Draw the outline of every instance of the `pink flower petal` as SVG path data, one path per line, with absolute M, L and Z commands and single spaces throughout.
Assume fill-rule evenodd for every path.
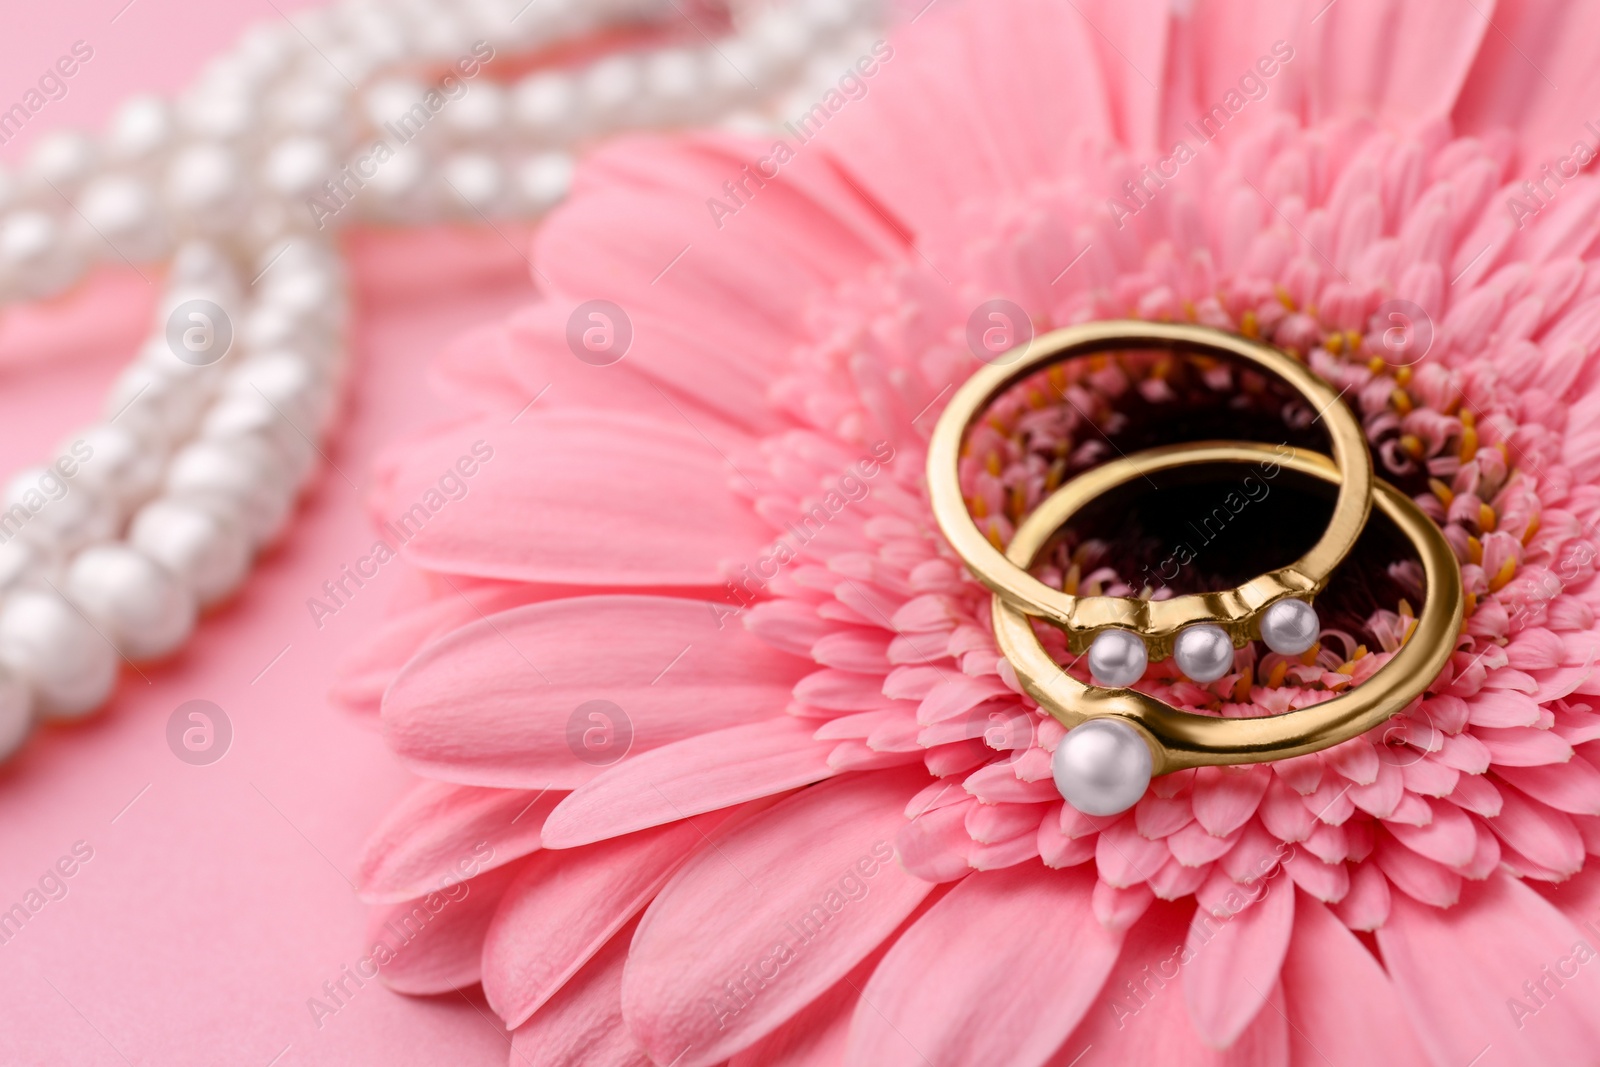
M 1050 1063 L 1050 1067 L 1087 1067 L 1101 1060 L 1107 1065 L 1194 1065 L 1198 1067 L 1262 1067 L 1289 1064 L 1289 1031 L 1282 994 L 1276 982 L 1263 990 L 1271 1006 L 1256 1013 L 1254 1020 L 1227 1049 L 1219 1051 L 1205 1044 L 1190 1022 L 1179 983 L 1194 960 L 1184 963 L 1191 906 L 1158 902 L 1128 931 L 1121 954 L 1104 985 L 1097 1004 L 1090 1010 Z
M 1209 912 L 1203 904 L 1192 920 L 1185 945 L 1192 956 L 1184 971 L 1183 990 L 1191 1021 L 1205 1043 L 1223 1049 L 1234 1042 L 1266 1004 L 1266 996 L 1275 986 L 1290 938 L 1294 915 L 1294 888 L 1286 878 L 1229 890 Z
M 606 763 L 710 730 L 766 717 L 783 709 L 804 662 L 769 648 L 731 621 L 720 627 L 709 602 L 654 596 L 575 597 L 534 604 L 473 621 L 419 652 L 395 681 L 385 699 L 383 713 L 388 742 L 420 773 L 483 785 L 571 788 L 593 778 Z
M 1542 978 L 1542 969 L 1570 956 L 1581 935 L 1575 926 L 1529 888 L 1502 872 L 1479 884 L 1468 884 L 1458 906 L 1442 910 L 1396 895 L 1389 919 L 1375 935 L 1406 1015 L 1435 1063 L 1468 1063 L 1491 1045 L 1500 1063 L 1535 1065 L 1584 1061 L 1600 1041 L 1591 1006 L 1600 1002 L 1600 970 L 1580 967 L 1576 978 L 1534 1013 L 1521 983 Z
M 1079 137 L 1109 130 L 1107 91 L 1099 79 L 1094 30 L 1072 9 L 1036 0 L 978 8 L 960 4 L 908 28 L 893 44 L 897 55 L 926 55 L 920 62 L 884 62 L 873 86 L 873 107 L 842 113 L 827 131 L 830 150 L 842 158 L 851 176 L 880 204 L 887 205 L 917 233 L 938 231 L 953 207 L 978 196 L 992 197 L 1054 172 L 1070 147 L 1059 131 L 1071 130 Z M 996 112 L 1009 117 L 1002 127 L 992 120 Z M 996 107 L 976 107 L 980 99 L 997 101 Z M 1010 56 L 1005 64 L 991 62 L 996 53 Z M 963 71 L 961 79 L 948 76 L 951 67 Z
M 1494 16 L 1495 31 L 1486 34 L 1454 112 L 1458 125 L 1466 134 L 1508 129 L 1515 132 L 1529 159 L 1542 159 L 1544 154 L 1568 149 L 1573 138 L 1581 136 L 1586 121 L 1593 117 L 1584 107 L 1600 89 L 1591 55 L 1581 42 L 1594 31 L 1594 10 L 1581 2 L 1556 3 L 1503 3 Z
M 789 716 L 705 733 L 626 759 L 563 799 L 544 824 L 544 843 L 551 848 L 570 848 L 660 825 L 790 790 L 832 776 L 827 757 L 833 746 L 812 741 L 813 728 L 807 721 Z
M 1293 934 L 1281 975 L 1288 1016 L 1293 1020 L 1290 1039 L 1292 1063 L 1383 1064 L 1387 1067 L 1428 1067 L 1429 1062 L 1410 1021 L 1396 1001 L 1396 993 L 1380 963 L 1319 901 L 1303 896 L 1296 903 Z
M 1192 803 L 1197 821 L 1213 836 L 1224 837 L 1246 823 L 1256 810 L 1272 778 L 1271 770 L 1262 766 L 1201 768 L 1196 776 Z
M 621 992 L 624 968 L 633 931 L 631 925 L 608 940 L 600 950 L 571 980 L 565 983 L 533 1017 L 514 1030 L 510 1062 L 535 1067 L 586 1067 L 593 1064 L 604 1064 L 608 1067 L 652 1067 L 650 1058 L 632 1039 L 622 1019 Z
M 1045 1063 L 1093 1004 L 1119 952 L 1122 939 L 1096 922 L 1091 905 L 1092 878 L 1078 871 L 1052 872 L 1033 864 L 972 875 L 953 888 L 894 944 L 864 989 L 852 1025 L 845 1064 L 877 1067 L 895 1064 L 988 1063 L 1029 1067 Z M 1043 918 L 1061 937 L 1018 936 L 1019 931 L 1035 927 Z
M 379 973 L 385 985 L 399 992 L 417 995 L 445 993 L 471 985 L 479 981 L 483 942 L 491 920 L 516 870 L 505 866 L 440 891 L 373 909 L 368 917 L 366 957 L 379 964 Z
M 483 871 L 501 866 L 540 848 L 540 825 L 564 794 L 492 789 L 424 781 L 406 795 L 369 837 L 357 866 L 356 880 L 364 899 L 375 902 L 403 901 L 443 888 Z
M 1424 856 L 1451 867 L 1462 867 L 1470 861 L 1476 850 L 1476 833 L 1472 818 L 1455 805 L 1440 801 L 1431 803 L 1432 821 L 1424 826 L 1410 826 L 1398 823 L 1387 823 L 1387 829 L 1400 843 Z
M 667 879 L 716 830 L 724 814 L 646 831 L 567 852 L 544 852 L 522 866 L 492 919 L 483 953 L 483 985 L 489 1004 L 513 1030 L 561 988 L 614 934 L 644 908 Z
M 1307 28 L 1309 36 L 1293 63 L 1299 74 L 1310 73 L 1310 114 L 1321 118 L 1354 113 L 1375 114 L 1395 124 L 1415 124 L 1448 115 L 1484 38 L 1493 36 L 1485 18 L 1462 19 L 1458 8 L 1446 0 L 1414 2 L 1363 2 L 1334 6 Z M 1407 59 L 1419 49 L 1427 50 L 1432 60 L 1424 66 Z M 1299 5 L 1307 20 L 1317 15 L 1318 4 Z
M 765 1036 L 834 983 L 877 946 L 912 911 L 934 886 L 904 873 L 894 861 L 890 843 L 904 824 L 903 805 L 928 780 L 924 771 L 912 767 L 825 782 L 798 793 L 731 831 L 714 850 L 702 850 L 676 874 L 647 910 L 635 937 L 623 983 L 623 1010 L 631 1032 L 657 1061 L 691 1067 L 716 1063 Z
M 468 425 L 411 446 L 384 494 L 393 540 L 413 562 L 437 571 L 528 582 L 613 587 L 720 586 L 722 560 L 758 560 L 772 539 L 772 533 L 726 485 L 736 476 L 721 453 L 691 424 L 666 405 L 649 416 L 604 409 L 535 411 L 512 423 L 500 419 Z M 465 458 L 479 463 L 462 496 L 452 500 L 440 494 L 438 480 Z M 648 524 L 649 538 L 637 537 L 641 524 Z

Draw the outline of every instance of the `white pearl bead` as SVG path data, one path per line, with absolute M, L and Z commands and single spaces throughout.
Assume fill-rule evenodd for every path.
M 37 142 L 29 154 L 26 167 L 27 176 L 64 195 L 68 195 L 92 173 L 98 154 L 96 143 L 83 133 L 73 130 L 60 130 L 45 135 Z
M 763 58 L 780 69 L 792 69 L 805 57 L 812 43 L 812 29 L 792 12 L 784 10 L 771 10 L 764 13 L 752 28 L 750 39 L 753 46 L 763 54 Z
M 756 86 L 767 86 L 778 79 L 777 65 L 768 53 L 746 40 L 735 39 L 718 45 L 716 53 L 707 60 L 706 75 L 709 91 L 713 96 L 729 105 L 736 105 L 755 100 L 759 94 Z
M 78 209 L 96 237 L 110 243 L 116 254 L 137 262 L 158 258 L 168 244 L 156 207 L 154 195 L 145 182 L 126 175 L 110 175 L 90 181 L 79 198 Z
M 363 95 L 363 107 L 370 125 L 378 128 L 380 134 L 387 132 L 382 128 L 387 124 L 397 122 L 411 113 L 411 109 L 419 104 L 427 91 L 427 87 L 421 83 L 410 79 L 389 79 L 373 84 Z
M 41 711 L 48 718 L 75 720 L 101 707 L 113 690 L 118 668 L 117 654 L 109 643 L 74 607 L 50 590 L 23 589 L 10 594 L 0 608 L 0 663 L 30 683 Z
M 162 499 L 153 502 L 141 510 L 133 521 L 129 536 L 130 543 L 173 573 L 190 589 L 201 606 L 210 607 L 233 593 L 245 579 L 251 559 L 250 543 L 236 526 L 212 511 L 176 500 Z
M 134 162 L 148 160 L 169 146 L 173 140 L 175 125 L 171 109 L 164 99 L 155 95 L 139 95 L 126 100 L 114 113 L 107 133 L 105 145 L 107 154 L 115 160 Z
M 551 209 L 563 200 L 569 192 L 574 171 L 572 157 L 564 152 L 538 153 L 523 163 L 517 170 L 517 193 L 530 211 L 541 214 Z
M 828 38 L 843 31 L 853 24 L 856 12 L 853 4 L 846 0 L 808 0 L 798 6 L 800 15 L 822 38 Z
M 236 156 L 220 144 L 202 143 L 185 148 L 173 159 L 167 175 L 165 190 L 169 204 L 179 216 L 191 216 L 201 228 L 210 231 L 223 229 L 236 220 L 241 199 L 243 176 Z
M 1072 807 L 1090 816 L 1112 816 L 1128 810 L 1142 798 L 1151 780 L 1152 760 L 1150 749 L 1140 734 L 1123 721 L 1111 718 L 1098 718 L 1086 721 L 1068 731 L 1058 744 L 1052 758 L 1053 777 L 1059 791 Z
M 111 536 L 115 529 L 117 516 L 106 500 L 86 485 L 74 483 L 52 468 L 34 467 L 19 472 L 8 484 L 0 505 L 4 510 L 0 517 L 0 536 L 10 536 L 18 532 L 36 542 L 54 545 L 68 551 L 81 545 Z
M 1221 627 L 1211 624 L 1199 624 L 1186 627 L 1175 640 L 1173 656 L 1180 670 L 1191 680 L 1202 684 L 1212 682 L 1226 675 L 1232 668 L 1234 657 L 1233 643 L 1229 636 Z
M 428 157 L 419 145 L 414 142 L 400 147 L 391 158 L 381 166 L 367 184 L 365 191 L 374 195 L 358 199 L 355 204 L 362 213 L 377 217 L 425 221 L 433 218 L 433 200 L 430 188 Z
M 512 120 L 526 134 L 543 143 L 565 142 L 575 128 L 578 109 L 577 89 L 571 78 L 561 73 L 548 72 L 527 76 L 517 84 L 512 97 Z
M 592 121 L 601 129 L 626 123 L 632 118 L 634 109 L 641 96 L 642 84 L 642 71 L 637 61 L 626 55 L 610 56 L 596 63 L 583 74 L 581 85 L 582 105 Z
M 469 140 L 476 139 L 481 143 L 490 139 L 504 126 L 508 109 L 507 94 L 493 82 L 477 81 L 468 83 L 468 92 L 447 105 L 442 114 L 446 129 L 458 137 Z
M 705 113 L 707 100 L 704 90 L 704 69 L 699 57 L 690 51 L 679 49 L 670 49 L 651 56 L 644 64 L 644 98 L 648 103 L 649 117 L 657 122 L 675 124 L 691 122 Z
M 191 136 L 217 141 L 233 141 L 242 139 L 257 127 L 258 112 L 246 88 L 221 78 L 215 78 L 197 85 L 183 95 L 177 106 L 178 122 Z
M 1314 608 L 1305 601 L 1293 598 L 1280 600 L 1269 606 L 1260 618 L 1260 631 L 1262 639 L 1272 651 L 1286 655 L 1299 655 L 1310 649 L 1317 641 L 1320 634 L 1320 621 Z
M 282 72 L 295 58 L 306 50 L 306 43 L 291 24 L 275 21 L 251 23 L 240 36 L 234 55 L 237 61 L 251 70 L 257 78 L 265 79 Z
M 1087 654 L 1090 671 L 1096 684 L 1109 688 L 1124 688 L 1132 685 L 1142 677 L 1148 665 L 1148 653 L 1144 642 L 1137 634 L 1124 630 L 1113 629 L 1100 632 L 1093 640 Z
M 0 669 L 0 761 L 7 759 L 19 749 L 31 733 L 34 726 L 33 698 L 28 686 L 24 680 L 7 670 Z
M 124 544 L 105 544 L 84 549 L 69 566 L 65 593 L 94 620 L 130 661 L 144 661 L 165 657 L 180 647 L 193 628 L 196 611 L 195 597 L 172 574 L 145 554 Z
M 73 283 L 82 273 L 82 249 L 65 240 L 62 225 L 52 216 L 40 211 L 19 211 L 8 215 L 0 229 L 0 277 L 29 296 L 43 297 L 55 294 Z
M 265 164 L 265 177 L 268 188 L 278 195 L 297 202 L 321 191 L 321 185 L 332 177 L 336 169 L 332 152 L 321 138 L 306 136 L 295 136 L 282 141 L 271 150 Z
M 334 139 L 339 138 L 349 126 L 347 105 L 348 87 L 343 81 L 295 82 L 282 86 L 269 101 L 268 112 L 271 121 L 285 131 Z
M 167 473 L 166 490 L 171 497 L 191 499 L 220 508 L 237 519 L 253 546 L 265 544 L 277 533 L 286 518 L 293 494 L 269 445 L 252 438 L 239 438 L 223 442 L 202 439 L 188 445 L 175 456 Z
M 227 253 L 211 241 L 192 238 L 182 243 L 175 252 L 171 265 L 169 285 L 195 285 L 220 289 L 238 298 L 240 283 L 237 270 Z
M 108 393 L 102 413 L 107 422 L 134 437 L 144 448 L 164 451 L 188 429 L 176 413 L 173 383 L 144 363 L 136 363 L 119 374 Z M 188 407 L 181 401 L 176 401 L 179 407 Z
M 147 499 L 159 485 L 166 452 L 148 441 L 139 439 L 119 424 L 102 423 L 86 429 L 75 438 L 62 443 L 58 451 L 60 455 L 82 456 L 77 477 L 82 484 L 110 500 L 115 500 L 123 511 Z
M 0 596 L 21 585 L 42 568 L 44 561 L 41 549 L 26 538 L 13 536 L 0 540 Z M 6 538 L 1 533 L 0 538 Z
M 309 437 L 317 431 L 308 421 L 304 430 L 290 423 L 266 397 L 253 393 L 248 396 L 227 396 L 210 409 L 201 430 L 201 439 L 225 444 L 238 439 L 254 437 L 269 442 L 288 485 L 299 485 L 315 464 L 318 457 Z
M 453 197 L 476 213 L 493 213 L 505 192 L 505 181 L 503 169 L 493 157 L 480 153 L 461 153 L 447 158 L 440 175 Z

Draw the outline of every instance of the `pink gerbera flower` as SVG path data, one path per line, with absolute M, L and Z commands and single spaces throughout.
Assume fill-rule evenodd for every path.
M 468 415 L 391 453 L 376 511 L 402 523 L 424 590 L 365 651 L 342 693 L 375 707 L 398 754 L 427 779 L 378 830 L 361 867 L 386 981 L 409 993 L 481 987 L 515 1037 L 512 1061 L 545 1064 L 1047 1064 L 1091 1063 L 1588 1064 L 1600 1056 L 1600 875 L 1600 772 L 1594 522 L 1600 510 L 1600 183 L 1588 174 L 1600 111 L 1590 9 L 1578 2 L 1241 2 L 946 0 L 892 36 L 783 145 L 722 135 L 622 141 L 595 154 L 534 244 L 545 300 L 447 351 L 436 382 Z M 1061 728 L 1019 695 L 991 640 L 986 596 L 938 538 L 921 483 L 924 443 L 944 399 L 977 365 L 968 337 L 975 310 L 997 298 L 1022 307 L 1036 329 L 1119 315 L 1197 321 L 1264 337 L 1299 354 L 1344 393 L 1367 429 L 1380 473 L 1418 498 L 1457 549 L 1471 601 L 1458 653 L 1427 696 L 1383 729 L 1323 753 L 1270 765 L 1170 775 L 1122 818 L 1094 820 L 1062 804 L 1048 770 Z M 1129 354 L 1053 369 L 1002 400 L 971 441 L 964 476 L 973 511 L 1003 543 L 1017 518 L 1074 472 L 1187 427 L 1250 427 L 1318 447 L 1316 420 L 1260 380 L 1204 361 Z M 1275 714 L 1361 682 L 1409 635 L 1417 567 L 1381 545 L 1360 550 L 1322 597 L 1323 643 L 1303 659 L 1244 649 L 1232 675 L 1203 688 L 1154 670 L 1145 684 L 1171 702 L 1221 715 Z M 1069 586 L 1136 595 L 1169 549 L 1111 529 L 1065 541 L 1040 572 Z M 620 362 L 575 359 L 567 331 L 575 307 L 602 298 L 626 311 L 632 342 Z M 1392 338 L 1395 306 L 1410 308 L 1408 336 Z

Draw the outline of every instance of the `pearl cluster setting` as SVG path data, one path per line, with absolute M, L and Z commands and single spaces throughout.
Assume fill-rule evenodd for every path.
M 1110 629 L 1096 635 L 1086 653 L 1093 682 L 1104 688 L 1127 688 L 1141 680 L 1150 661 L 1144 639 L 1130 630 Z M 1218 625 L 1201 623 L 1184 628 L 1173 642 L 1173 659 L 1186 677 L 1201 684 L 1217 681 L 1233 668 L 1234 646 L 1227 632 Z M 1271 651 L 1285 655 L 1301 655 L 1316 645 L 1321 627 L 1314 607 L 1304 600 L 1291 598 L 1278 601 L 1264 611 L 1259 619 L 1260 637 Z
M 536 218 L 565 198 L 576 156 L 599 138 L 624 130 L 718 123 L 764 131 L 810 100 L 872 46 L 882 15 L 875 0 L 801 0 L 723 12 L 731 29 L 714 38 L 701 27 L 708 10 L 667 0 L 347 0 L 332 7 L 256 26 L 174 100 L 145 95 L 125 102 L 100 138 L 68 130 L 41 137 L 21 169 L 0 172 L 0 301 L 46 299 L 77 284 L 95 264 L 166 266 L 152 334 L 112 387 L 99 422 L 68 437 L 53 462 L 16 473 L 0 497 L 0 759 L 15 753 L 40 721 L 78 720 L 106 706 L 125 660 L 135 670 L 181 649 L 201 615 L 237 591 L 257 557 L 279 539 L 335 425 L 348 370 L 348 274 L 334 241 L 349 223 L 418 224 Z M 378 138 L 442 86 L 443 106 L 354 187 L 345 178 Z M 579 62 L 539 61 L 557 47 L 604 32 L 646 41 Z M 497 79 L 495 68 L 532 72 Z

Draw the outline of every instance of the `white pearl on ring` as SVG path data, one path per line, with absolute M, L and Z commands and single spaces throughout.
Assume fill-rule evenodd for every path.
M 1087 721 L 1071 729 L 1059 742 L 1052 758 L 1053 777 L 1059 791 L 1071 806 L 1087 815 L 1108 816 L 1119 814 L 1136 804 L 1144 794 L 1152 775 L 1152 759 L 1149 746 L 1131 726 L 1115 718 L 1099 718 Z
M 1202 684 L 1217 680 L 1227 674 L 1233 665 L 1234 649 L 1230 637 L 1221 627 L 1211 624 L 1197 624 L 1184 629 L 1175 640 L 1173 656 L 1179 668 L 1189 679 Z
M 1148 664 L 1148 656 L 1144 641 L 1137 635 L 1127 630 L 1111 629 L 1097 634 L 1090 646 L 1087 655 L 1091 676 L 1096 684 L 1108 688 L 1124 688 L 1135 683 L 1143 676 Z
M 1320 633 L 1320 621 L 1314 608 L 1306 601 L 1295 599 L 1283 599 L 1269 606 L 1260 619 L 1261 638 L 1272 651 L 1285 655 L 1299 655 L 1310 649 L 1316 642 Z

